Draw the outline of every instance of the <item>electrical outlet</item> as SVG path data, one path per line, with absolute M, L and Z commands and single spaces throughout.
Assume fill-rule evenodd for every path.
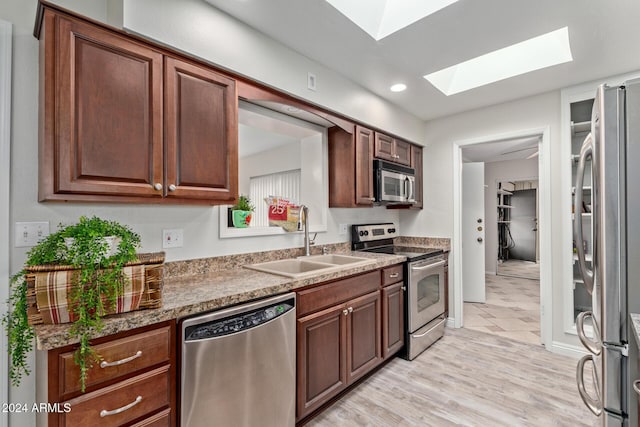
M 308 72 L 307 78 L 308 88 L 309 90 L 316 91 L 317 81 L 316 75 L 310 72 Z
M 347 234 L 348 232 L 348 225 L 346 224 L 341 224 L 343 223 L 339 224 L 339 234 Z
M 15 247 L 30 247 L 34 246 L 42 239 L 46 237 L 50 234 L 49 227 L 49 222 L 15 222 Z
M 162 245 L 163 249 L 183 247 L 183 229 L 164 229 L 163 232 L 163 241 Z

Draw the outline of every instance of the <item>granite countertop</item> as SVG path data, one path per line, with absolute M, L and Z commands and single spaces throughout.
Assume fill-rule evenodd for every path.
M 630 313 L 630 317 L 632 325 L 632 329 L 635 335 L 635 339 L 640 351 L 640 314 L 634 313 Z
M 260 272 L 237 266 L 188 276 L 165 277 L 163 289 L 163 306 L 157 309 L 141 310 L 103 318 L 104 329 L 92 338 L 97 338 L 164 321 L 183 317 L 293 290 L 314 284 L 332 280 L 404 262 L 406 258 L 402 256 L 359 252 L 342 252 L 346 255 L 370 258 L 372 262 L 355 266 L 346 266 L 336 271 L 323 272 L 297 279 Z M 69 324 L 61 325 L 35 325 L 36 345 L 37 350 L 48 350 L 75 343 L 78 339 L 68 336 Z

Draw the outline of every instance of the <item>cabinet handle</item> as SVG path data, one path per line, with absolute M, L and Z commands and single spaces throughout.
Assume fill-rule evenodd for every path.
M 163 188 L 161 183 L 158 183 L 154 184 L 153 188 L 158 191 L 162 190 L 162 188 Z
M 142 396 L 137 396 L 135 400 L 132 402 L 120 408 L 108 411 L 109 410 L 103 410 L 100 412 L 100 416 L 103 417 L 114 415 L 121 413 L 130 409 L 142 401 Z
M 129 362 L 134 360 L 138 358 L 142 355 L 142 351 L 138 350 L 135 354 L 131 356 L 117 361 L 111 362 L 102 361 L 100 364 L 100 367 L 103 368 L 121 365 Z
M 172 185 L 169 185 L 168 190 L 172 192 L 176 190 L 176 186 L 174 184 L 170 184 Z
M 394 273 L 389 274 L 389 278 L 395 278 L 399 277 L 399 273 L 396 272 Z
M 406 291 L 406 287 L 404 286 L 402 286 L 401 289 L 402 291 Z
M 349 313 L 352 313 L 353 311 L 353 307 L 349 307 L 348 310 Z
M 343 312 L 343 316 L 344 314 L 345 316 L 348 315 L 349 311 L 346 309 L 345 309 L 341 312 Z

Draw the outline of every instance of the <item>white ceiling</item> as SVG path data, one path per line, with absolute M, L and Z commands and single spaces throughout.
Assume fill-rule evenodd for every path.
M 462 147 L 462 157 L 465 162 L 486 162 L 503 161 L 521 159 L 525 159 L 537 152 L 540 139 L 537 135 L 534 137 L 529 137 L 492 142 L 471 145 Z
M 580 83 L 640 69 L 640 56 L 637 52 L 640 45 L 640 0 L 461 0 L 377 42 L 324 0 L 206 0 L 211 4 L 306 56 L 322 63 L 420 118 L 426 120 L 558 89 Z M 447 97 L 431 85 L 422 76 L 458 63 L 560 28 L 568 25 L 574 61 L 512 78 Z M 405 82 L 409 88 L 403 93 L 391 93 L 388 87 L 397 82 Z

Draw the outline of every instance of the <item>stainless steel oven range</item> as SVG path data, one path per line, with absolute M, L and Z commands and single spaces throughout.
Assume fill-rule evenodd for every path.
M 402 255 L 408 259 L 404 266 L 405 288 L 405 348 L 404 357 L 408 360 L 412 360 L 444 335 L 445 317 L 444 269 L 445 261 L 443 250 L 439 249 L 405 246 L 395 246 L 393 240 L 398 234 L 396 227 L 393 223 L 352 225 L 352 250 Z

